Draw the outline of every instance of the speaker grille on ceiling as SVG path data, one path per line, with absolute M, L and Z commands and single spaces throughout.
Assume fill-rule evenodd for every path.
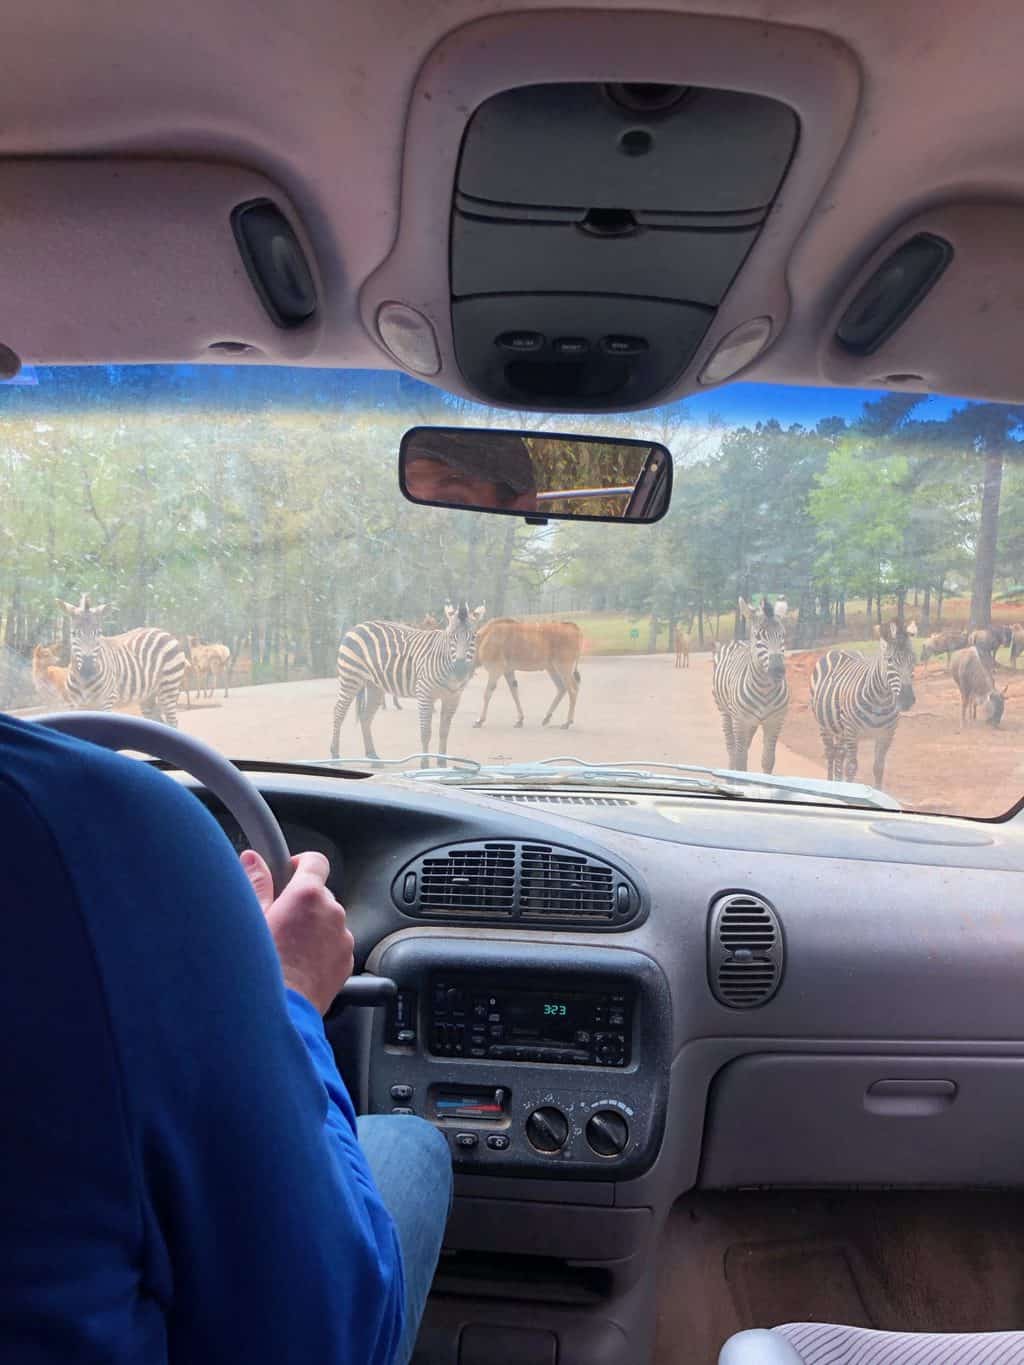
M 722 1004 L 739 1009 L 755 1008 L 764 1004 L 775 994 L 781 981 L 784 953 L 781 923 L 774 909 L 761 897 L 743 892 L 734 892 L 719 897 L 711 907 L 709 926 L 709 980 L 713 993 Z

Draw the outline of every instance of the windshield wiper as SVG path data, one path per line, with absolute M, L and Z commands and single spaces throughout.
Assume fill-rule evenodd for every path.
M 431 769 L 407 771 L 402 776 L 451 784 L 545 785 L 623 787 L 643 788 L 673 792 L 683 791 L 731 799 L 750 799 L 755 791 L 762 793 L 760 799 L 782 801 L 812 801 L 819 804 L 848 806 L 899 812 L 902 806 L 886 794 L 866 785 L 741 772 L 702 765 L 678 764 L 645 759 L 607 763 L 591 763 L 574 756 L 560 756 L 529 763 L 500 765 L 478 765 L 476 772 Z
M 396 759 L 356 757 L 318 760 L 310 760 L 310 766 L 330 768 L 338 767 L 347 768 L 353 764 L 367 765 L 374 770 L 384 768 L 400 768 L 416 760 L 429 759 L 454 765 L 456 770 L 467 771 L 473 774 L 479 773 L 485 766 L 476 760 L 459 756 L 430 752 L 415 752 Z M 413 769 L 414 774 L 437 769 Z M 360 770 L 356 775 L 369 776 L 373 774 Z

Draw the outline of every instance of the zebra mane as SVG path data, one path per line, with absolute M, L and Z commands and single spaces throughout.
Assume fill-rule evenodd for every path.
M 769 619 L 774 618 L 775 613 L 774 606 L 765 599 L 762 599 L 761 608 L 764 616 Z

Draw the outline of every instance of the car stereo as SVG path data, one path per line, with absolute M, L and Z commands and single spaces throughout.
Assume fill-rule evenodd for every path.
M 498 980 L 484 976 L 448 973 L 432 978 L 429 991 L 427 1045 L 433 1055 L 521 1062 L 535 1062 L 612 1067 L 629 1066 L 632 1034 L 633 993 L 617 982 L 584 991 L 561 989 L 556 979 L 543 989 L 535 982 L 519 987 L 503 977 Z

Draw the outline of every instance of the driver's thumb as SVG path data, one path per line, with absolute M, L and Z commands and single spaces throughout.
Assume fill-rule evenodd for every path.
M 274 900 L 272 877 L 269 868 L 261 856 L 253 850 L 246 850 L 241 853 L 240 859 L 243 869 L 248 877 L 261 908 L 266 913 Z

